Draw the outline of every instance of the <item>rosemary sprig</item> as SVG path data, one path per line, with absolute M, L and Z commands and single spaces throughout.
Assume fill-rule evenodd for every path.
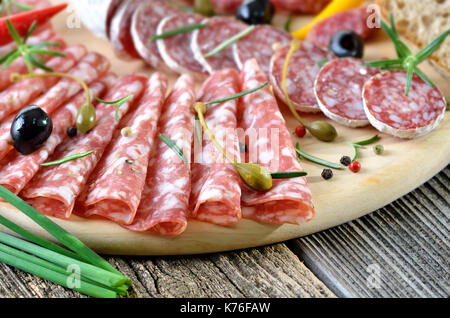
M 268 85 L 269 83 L 268 81 L 252 89 L 239 93 L 220 99 L 212 101 L 206 102 L 203 103 L 206 105 L 207 105 L 225 102 L 230 100 L 234 99 L 247 95 L 256 91 Z
M 209 52 L 204 55 L 205 58 L 208 58 L 217 54 L 227 47 L 249 34 L 255 27 L 255 25 L 251 25 L 242 31 L 238 33 L 227 39 L 213 49 Z
M 11 15 L 12 12 L 11 9 L 12 6 L 17 8 L 22 11 L 28 11 L 34 8 L 33 7 L 33 6 L 28 5 L 18 2 L 11 0 L 2 0 L 2 2 L 0 4 L 0 14 L 3 14 L 5 11 L 7 15 Z
M 170 148 L 186 163 L 188 163 L 188 161 L 182 150 L 178 147 L 176 143 L 166 135 L 164 134 L 159 134 L 158 136 L 161 141 L 162 141 Z
M 63 158 L 58 160 L 45 163 L 42 163 L 41 166 L 45 166 L 43 167 L 58 165 L 71 161 L 77 159 L 85 157 L 95 152 L 96 151 L 92 150 L 87 152 L 74 154 Z
M 357 142 L 349 142 L 349 143 L 352 147 L 354 151 L 354 156 L 352 160 L 352 161 L 356 161 L 359 155 L 358 150 L 358 148 L 366 148 L 363 146 L 371 144 L 378 140 L 378 134 L 368 139 Z
M 115 119 L 117 123 L 119 121 L 118 116 L 118 112 L 120 107 L 128 101 L 134 97 L 134 95 L 129 95 L 127 96 L 126 96 L 117 100 L 111 101 L 105 101 L 100 98 L 96 96 L 94 96 L 95 99 L 100 102 L 106 104 L 114 104 L 115 106 Z
M 405 87 L 405 96 L 408 96 L 414 72 L 425 82 L 432 87 L 436 87 L 431 81 L 417 66 L 433 54 L 450 34 L 450 29 L 446 30 L 422 49 L 417 54 L 413 55 L 411 51 L 405 43 L 400 39 L 396 29 L 393 17 L 391 13 L 389 18 L 390 22 L 390 27 L 383 21 L 381 21 L 381 26 L 385 32 L 394 44 L 398 59 L 383 60 L 367 62 L 366 65 L 372 67 L 377 67 L 383 70 L 407 70 L 407 79 Z
M 317 65 L 317 66 L 321 67 L 329 61 L 329 59 L 327 58 L 325 58 L 321 60 L 316 63 Z
M 151 37 L 149 40 L 153 42 L 157 40 L 166 38 L 174 36 L 180 34 L 190 32 L 194 30 L 209 27 L 209 24 L 195 24 L 191 25 L 185 26 L 178 28 L 169 30 L 161 34 Z
M 295 148 L 297 155 L 298 159 L 304 158 L 309 161 L 313 162 L 320 165 L 328 167 L 333 169 L 342 170 L 343 168 L 341 165 L 330 162 L 308 154 L 304 152 L 300 149 L 300 147 L 299 143 L 296 143 L 296 147 Z
M 20 37 L 17 31 L 9 20 L 8 18 L 6 21 L 8 29 L 13 39 L 17 43 L 17 48 L 0 58 L 0 65 L 3 64 L 3 70 L 7 68 L 16 59 L 21 56 L 25 62 L 25 63 L 29 72 L 33 77 L 33 66 L 48 71 L 52 71 L 50 67 L 45 66 L 45 60 L 39 57 L 38 54 L 43 55 L 66 57 L 64 53 L 56 51 L 42 49 L 51 46 L 59 46 L 60 44 L 56 42 L 45 42 L 28 45 L 26 43 L 29 37 L 35 29 L 37 25 L 36 21 L 33 22 L 23 40 Z
M 288 171 L 286 172 L 271 172 L 272 179 L 286 179 L 293 178 L 302 177 L 307 175 L 307 173 L 303 171 Z
M 292 22 L 293 18 L 293 15 L 291 14 L 290 13 L 284 25 L 284 29 L 286 32 L 290 32 Z

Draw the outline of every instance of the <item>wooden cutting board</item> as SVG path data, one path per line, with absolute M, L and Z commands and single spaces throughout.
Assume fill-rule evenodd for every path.
M 53 220 L 79 238 L 96 251 L 107 254 L 150 255 L 195 254 L 230 250 L 258 246 L 295 238 L 313 233 L 353 220 L 382 207 L 414 189 L 426 181 L 450 163 L 450 116 L 448 112 L 438 128 L 424 137 L 414 140 L 402 140 L 382 134 L 379 142 L 385 146 L 385 153 L 381 156 L 375 155 L 370 146 L 361 152 L 362 170 L 356 175 L 348 170 L 334 171 L 334 177 L 328 181 L 323 180 L 320 175 L 323 168 L 307 161 L 301 162 L 308 174 L 308 183 L 312 191 L 316 215 L 312 221 L 299 226 L 289 225 L 276 226 L 261 224 L 248 220 L 242 220 L 234 227 L 223 227 L 191 220 L 185 233 L 175 238 L 166 238 L 147 233 L 137 233 L 126 230 L 109 221 L 84 219 L 74 216 L 69 221 Z M 112 61 L 112 70 L 120 74 L 136 71 L 151 75 L 152 71 L 140 61 L 127 61 L 118 59 L 111 50 L 109 44 L 93 36 L 81 25 L 78 29 L 76 15 L 70 8 L 53 20 L 55 29 L 69 44 L 82 43 L 90 49 L 106 55 Z M 337 163 L 342 155 L 352 155 L 352 149 L 345 141 L 359 141 L 379 133 L 372 127 L 352 129 L 334 123 L 339 133 L 337 140 L 332 143 L 323 143 L 308 135 L 301 139 L 292 136 L 293 142 L 299 141 L 306 152 Z M 381 30 L 377 36 L 368 42 L 365 48 L 365 59 L 369 60 L 385 57 L 395 57 L 393 46 Z M 51 239 L 48 235 L 25 216 L 4 202 L 0 207 L 0 214 L 10 219 L 35 233 Z M 450 97 L 450 83 L 443 78 L 425 63 L 421 67 L 448 98 Z M 280 106 L 290 131 L 294 131 L 297 124 L 286 107 Z M 296 17 L 292 23 L 292 30 L 305 24 L 312 17 Z M 282 26 L 287 17 L 279 15 L 275 17 L 275 25 Z M 309 120 L 326 119 L 321 115 L 304 115 Z M 170 74 L 172 84 L 177 75 Z M 59 3 L 63 1 L 56 0 L 52 2 Z

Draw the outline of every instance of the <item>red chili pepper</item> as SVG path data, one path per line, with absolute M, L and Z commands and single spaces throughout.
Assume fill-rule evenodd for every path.
M 6 21 L 8 19 L 12 24 L 19 34 L 21 36 L 25 36 L 28 30 L 35 20 L 39 26 L 44 24 L 51 18 L 56 14 L 63 10 L 67 7 L 67 4 L 61 4 L 50 7 L 39 9 L 32 10 L 10 16 L 6 17 L 0 18 L 0 45 L 2 45 L 10 42 L 13 40 L 9 32 Z
M 356 173 L 360 171 L 361 167 L 361 164 L 357 161 L 352 161 L 349 166 L 349 168 L 352 172 Z
M 306 130 L 304 126 L 300 125 L 296 127 L 295 132 L 296 135 L 301 138 L 305 136 L 306 132 Z

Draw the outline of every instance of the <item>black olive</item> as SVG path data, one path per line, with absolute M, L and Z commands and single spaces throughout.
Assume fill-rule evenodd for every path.
M 11 126 L 11 130 L 10 131 L 14 146 L 18 152 L 24 155 L 30 154 L 40 148 L 50 136 L 53 128 L 52 120 L 44 110 L 37 106 L 29 106 L 22 109 L 16 116 Z
M 67 131 L 67 135 L 72 138 L 73 136 L 74 138 L 77 134 L 77 128 L 74 126 L 72 126 L 68 128 Z
M 271 21 L 274 14 L 274 7 L 272 3 L 268 0 L 247 0 L 238 7 L 236 14 L 236 18 L 248 24 L 270 24 Z
M 330 41 L 329 45 L 329 49 L 333 52 L 335 56 L 340 57 L 347 57 L 362 58 L 364 49 L 363 42 L 359 35 L 352 31 L 342 30 L 344 31 L 339 31 L 334 34 Z

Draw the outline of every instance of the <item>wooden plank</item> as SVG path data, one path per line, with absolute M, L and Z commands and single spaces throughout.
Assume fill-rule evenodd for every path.
M 289 242 L 288 245 L 323 282 L 339 296 L 346 297 L 448 297 L 450 293 L 448 282 L 450 278 L 450 252 L 449 243 L 450 225 L 449 221 L 450 211 L 450 167 L 447 168 L 419 188 L 372 214 L 346 224 L 313 235 Z M 376 281 L 379 276 L 379 286 L 373 286 Z M 375 273 L 379 268 L 379 275 Z
M 283 243 L 266 247 L 232 252 L 198 256 L 154 257 L 125 257 L 109 258 L 109 261 L 132 280 L 132 288 L 129 297 L 254 297 L 260 298 L 271 297 L 334 297 L 333 293 L 320 281 L 312 273 Z M 65 289 L 4 265 L 0 263 L 0 297 L 80 297 L 80 294 Z

